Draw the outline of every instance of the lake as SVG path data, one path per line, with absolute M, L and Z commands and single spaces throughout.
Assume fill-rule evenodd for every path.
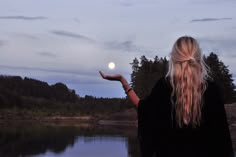
M 118 126 L 103 126 L 99 125 L 95 126 L 87 125 L 63 125 L 59 124 L 47 125 L 43 125 L 35 123 L 33 124 L 22 124 L 20 123 L 12 125 L 8 125 L 4 124 L 0 130 L 0 157 L 140 157 L 140 152 L 138 143 L 137 138 L 137 132 L 136 127 Z
M 1 127 L 0 134 L 0 156 L 3 157 L 112 157 L 139 157 L 140 155 L 138 143 L 136 136 L 136 128 L 134 127 L 116 126 L 118 127 L 104 127 L 100 126 L 92 127 L 68 126 L 46 125 L 37 125 L 17 124 L 19 125 Z

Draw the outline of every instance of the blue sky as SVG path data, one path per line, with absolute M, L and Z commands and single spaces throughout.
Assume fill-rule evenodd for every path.
M 166 0 L 62 0 L 42 0 L 38 1 L 34 0 L 0 0 L 0 68 L 1 74 L 8 75 L 19 75 L 23 77 L 29 77 L 45 81 L 51 84 L 58 82 L 62 82 L 82 96 L 87 95 L 91 95 L 99 97 L 125 97 L 124 92 L 118 82 L 111 82 L 101 79 L 97 70 L 102 70 L 106 73 L 121 73 L 129 80 L 130 78 L 131 68 L 130 64 L 135 57 L 139 58 L 144 55 L 151 59 L 155 56 L 163 57 L 168 55 L 175 40 L 182 35 L 189 35 L 195 37 L 199 42 L 204 54 L 208 54 L 213 51 L 218 54 L 220 58 L 229 68 L 235 79 L 236 77 L 236 10 L 236 0 L 180 0 L 176 1 Z M 116 62 L 116 70 L 109 70 L 106 65 L 111 61 Z

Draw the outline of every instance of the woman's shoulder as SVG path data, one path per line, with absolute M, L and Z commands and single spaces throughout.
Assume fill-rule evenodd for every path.
M 207 87 L 207 90 L 211 90 L 217 92 L 219 92 L 221 88 L 221 85 L 218 83 L 213 79 L 207 79 L 206 81 L 207 85 L 206 83 Z
M 168 94 L 171 93 L 171 86 L 168 80 L 169 79 L 163 76 L 158 79 L 157 80 L 155 84 L 152 88 L 152 89 L 149 95 L 144 99 L 149 100 L 155 101 L 153 100 L 160 100 L 158 99 L 162 98 Z
M 217 82 L 212 79 L 208 79 L 207 82 L 207 87 L 205 93 L 205 98 L 207 99 L 211 99 L 215 101 L 224 102 L 224 97 L 223 88 L 221 84 Z
M 172 88 L 170 82 L 170 78 L 165 76 L 161 76 L 163 77 L 159 77 L 161 78 L 157 81 L 156 86 L 161 86 L 166 89 L 171 89 Z
M 163 76 L 159 78 L 156 84 L 166 85 L 169 86 L 170 84 L 170 78 L 165 76 Z

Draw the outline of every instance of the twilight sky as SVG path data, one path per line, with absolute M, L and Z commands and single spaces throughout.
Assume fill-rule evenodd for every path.
M 139 58 L 143 55 L 151 59 L 157 55 L 160 57 L 168 56 L 172 46 L 176 39 L 181 36 L 186 35 L 195 37 L 199 42 L 204 54 L 208 54 L 213 51 L 218 54 L 220 59 L 228 66 L 235 79 L 236 75 L 236 0 L 230 0 L 131 0 L 39 0 L 0 0 L 0 74 L 7 75 L 19 75 L 23 77 L 28 77 L 44 81 L 50 84 L 58 82 L 63 82 L 70 88 L 76 90 L 76 93 L 82 96 L 87 95 L 92 95 L 98 97 L 123 97 L 125 96 L 121 86 L 118 82 L 110 82 L 102 79 L 99 75 L 98 70 L 102 70 L 106 73 L 121 73 L 130 81 L 131 68 L 130 64 L 135 57 Z M 116 62 L 116 70 L 109 70 L 106 65 L 111 61 Z

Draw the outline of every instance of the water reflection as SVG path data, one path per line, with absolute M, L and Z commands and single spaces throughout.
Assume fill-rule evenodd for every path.
M 111 157 L 109 156 L 118 157 L 140 157 L 139 153 L 138 144 L 136 137 L 136 128 L 114 128 L 92 127 L 88 127 L 84 128 L 80 127 L 63 126 L 31 126 L 20 125 L 12 127 L 1 127 L 0 134 L 0 156 L 7 157 L 57 157 L 79 157 L 77 156 L 86 157 Z
M 114 137 L 107 137 L 103 138 L 99 137 L 98 138 L 90 137 L 79 137 L 76 141 L 74 145 L 71 147 L 67 147 L 67 149 L 63 152 L 61 154 L 57 154 L 49 151 L 44 154 L 33 156 L 36 157 L 79 157 L 77 156 L 86 157 L 128 157 L 128 153 L 126 145 L 126 138 L 120 137 L 112 138 Z

